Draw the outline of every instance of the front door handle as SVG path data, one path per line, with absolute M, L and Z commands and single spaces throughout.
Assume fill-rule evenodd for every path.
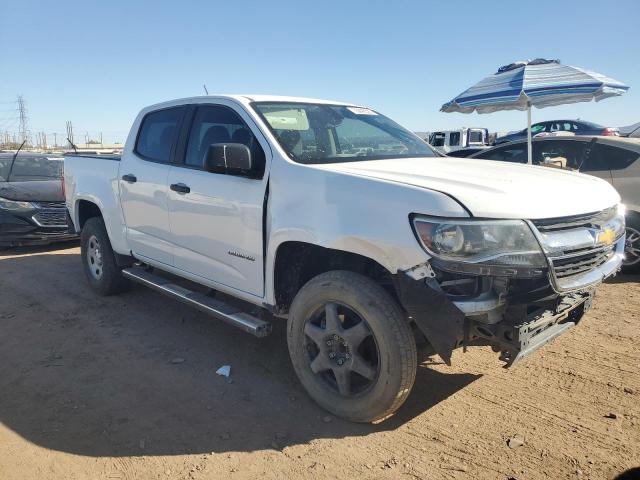
M 122 176 L 122 180 L 127 182 L 129 183 L 133 183 L 137 182 L 137 178 L 135 175 L 131 174 L 126 174 Z
M 178 193 L 185 194 L 190 193 L 190 187 L 186 185 L 183 183 L 179 183 L 175 184 L 170 184 L 170 189 Z

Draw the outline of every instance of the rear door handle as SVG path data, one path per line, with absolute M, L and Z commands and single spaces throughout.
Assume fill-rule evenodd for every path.
M 137 178 L 135 175 L 131 174 L 126 174 L 122 176 L 122 180 L 127 182 L 129 183 L 133 183 L 137 182 Z
M 171 184 L 170 187 L 171 190 L 182 194 L 190 193 L 190 187 L 186 185 L 183 183 L 178 183 L 176 184 Z

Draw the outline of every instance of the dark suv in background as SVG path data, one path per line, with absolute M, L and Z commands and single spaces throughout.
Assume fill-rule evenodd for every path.
M 21 152 L 17 155 L 12 153 L 0 153 L 0 248 L 23 245 L 45 244 L 78 238 L 70 228 L 70 223 L 66 207 L 61 178 L 63 170 L 63 158 L 50 155 L 27 152 Z
M 554 120 L 536 123 L 532 125 L 532 136 L 550 134 L 558 132 L 564 132 L 582 136 L 619 136 L 619 128 L 605 127 L 592 122 L 577 120 Z M 496 139 L 495 145 L 501 144 L 513 141 L 527 140 L 527 128 L 520 131 L 503 136 Z

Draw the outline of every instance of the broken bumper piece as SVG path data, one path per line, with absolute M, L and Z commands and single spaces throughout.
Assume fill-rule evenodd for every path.
M 508 281 L 495 278 L 490 280 L 478 279 L 480 292 L 461 299 L 454 299 L 442 288 L 446 282 L 441 282 L 430 272 L 418 275 L 413 272 L 405 272 L 395 276 L 395 285 L 400 301 L 412 320 L 424 335 L 435 352 L 450 366 L 453 349 L 470 346 L 490 345 L 507 367 L 513 366 L 544 345 L 576 325 L 591 305 L 594 287 L 571 293 L 561 294 L 554 292 L 544 278 L 537 281 L 526 280 L 520 284 L 511 279 L 511 287 L 507 287 Z M 487 283 L 489 287 L 481 287 L 481 282 Z
M 500 360 L 505 362 L 505 367 L 513 366 L 529 355 L 578 324 L 583 315 L 591 306 L 592 294 L 588 293 L 576 293 L 562 298 L 556 310 L 539 308 L 527 313 L 514 314 L 507 309 L 504 320 L 495 324 L 488 324 L 468 318 L 465 328 L 470 330 L 464 334 L 466 338 L 481 339 L 489 343 L 495 351 L 500 352 Z

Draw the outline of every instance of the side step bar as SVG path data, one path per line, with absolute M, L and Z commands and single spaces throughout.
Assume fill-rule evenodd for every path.
M 173 283 L 167 279 L 149 272 L 138 265 L 122 270 L 123 276 L 135 282 L 146 286 L 196 308 L 258 337 L 264 337 L 271 333 L 271 323 L 250 315 L 231 305 L 201 293 L 192 291 Z

